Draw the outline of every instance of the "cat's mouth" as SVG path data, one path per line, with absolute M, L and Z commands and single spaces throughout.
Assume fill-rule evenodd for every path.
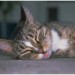
M 51 53 L 47 52 L 46 53 L 45 51 L 44 56 L 45 59 L 50 57 L 51 55 Z
M 44 52 L 43 50 L 35 51 L 37 50 L 33 50 L 30 52 L 37 54 L 43 54 L 43 58 L 45 59 L 50 57 L 51 56 L 51 52 L 49 51 Z
M 49 51 L 45 51 L 42 49 L 35 50 L 35 48 L 31 47 L 30 50 L 28 50 L 24 51 L 24 55 L 25 53 L 26 55 L 31 53 L 32 54 L 38 54 L 38 55 L 42 54 L 42 59 L 45 59 L 50 57 L 51 56 L 51 52 Z M 40 56 L 39 57 L 40 59 Z

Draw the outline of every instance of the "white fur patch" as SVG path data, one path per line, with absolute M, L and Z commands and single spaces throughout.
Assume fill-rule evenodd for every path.
M 29 47 L 35 47 L 30 43 L 32 42 L 26 41 L 24 41 L 24 44 Z
M 27 41 L 23 41 L 24 44 L 29 47 L 33 47 L 37 52 L 39 49 L 33 46 L 31 42 Z
M 44 55 L 43 54 L 39 54 L 38 57 L 38 59 L 43 59 Z
M 57 32 L 58 31 L 56 31 L 53 29 L 51 30 L 52 34 L 52 40 L 53 38 L 52 43 L 52 51 L 54 51 L 54 52 L 58 50 L 59 49 L 64 50 L 68 48 L 69 46 L 68 39 L 63 39 L 65 38 L 61 39 L 60 37 Z

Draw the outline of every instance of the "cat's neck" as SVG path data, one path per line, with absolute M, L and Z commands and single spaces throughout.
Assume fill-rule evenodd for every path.
M 66 39 L 64 38 L 61 39 L 57 31 L 53 29 L 51 30 L 52 34 L 52 51 L 55 52 L 60 49 L 60 50 L 64 50 L 68 49 L 69 46 L 68 39 L 67 37 Z

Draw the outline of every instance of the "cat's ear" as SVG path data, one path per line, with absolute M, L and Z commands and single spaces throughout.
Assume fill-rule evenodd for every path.
M 21 19 L 19 20 L 24 21 L 26 22 L 27 20 L 29 23 L 33 23 L 33 16 L 32 15 L 27 8 L 26 8 L 21 5 L 20 4 L 21 8 Z

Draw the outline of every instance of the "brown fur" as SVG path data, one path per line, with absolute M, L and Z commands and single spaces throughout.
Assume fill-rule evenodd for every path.
M 57 29 L 62 39 L 63 38 L 68 38 L 69 40 L 69 49 L 64 51 L 59 50 L 53 54 L 55 55 L 54 56 L 58 57 L 56 56 L 61 57 L 75 57 L 75 28 L 74 24 L 66 23 L 64 23 L 54 22 L 47 25 L 51 28 L 53 28 Z
M 21 5 L 21 18 L 18 25 L 17 26 L 12 35 L 13 36 L 13 40 L 7 40 L 1 39 L 0 42 L 0 49 L 4 51 L 4 52 L 11 53 L 15 58 L 24 59 L 44 59 L 40 57 L 39 54 L 41 54 L 45 55 L 46 52 L 50 51 L 50 55 L 45 58 L 47 58 L 51 57 L 51 55 L 55 57 L 75 57 L 75 26 L 71 24 L 66 24 L 55 22 L 49 23 L 51 24 L 43 25 L 34 20 L 33 16 L 32 16 L 27 9 L 24 10 Z M 69 40 L 69 47 L 68 49 L 64 51 L 60 50 L 60 49 L 53 53 L 52 52 L 51 47 L 52 49 L 52 36 L 51 29 L 56 29 L 54 30 L 58 31 L 59 36 L 62 38 L 68 38 Z M 33 47 L 29 47 L 25 45 L 24 41 L 30 41 L 34 47 L 38 48 L 40 50 L 36 51 Z

